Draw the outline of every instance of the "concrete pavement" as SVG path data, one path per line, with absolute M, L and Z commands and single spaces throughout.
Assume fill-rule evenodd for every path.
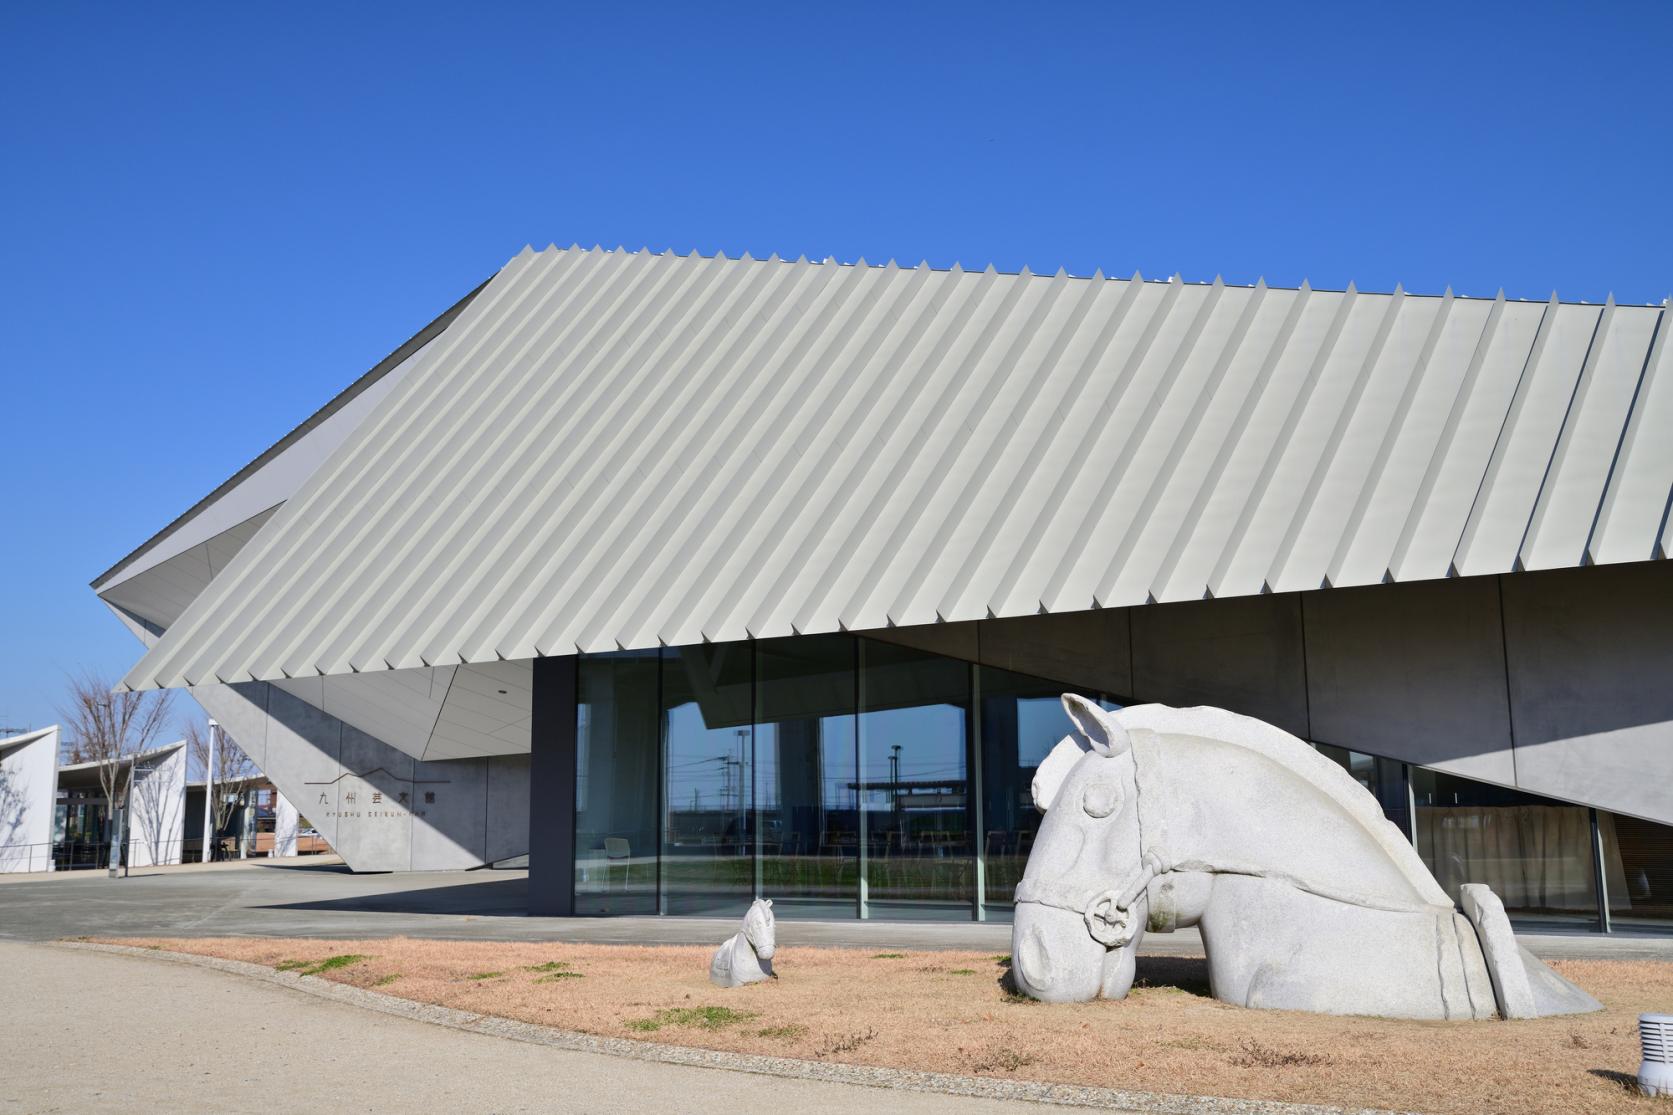
M 223 1112 L 251 1110 L 454 1112 L 682 1112 L 729 1115 L 744 1111 L 792 1111 L 838 1115 L 883 1108 L 908 1115 L 995 1115 L 1007 1111 L 1049 1110 L 1039 1105 L 669 1064 L 549 1048 L 379 1013 L 213 970 L 142 957 L 112 955 L 40 945 L 0 942 L 0 1112 L 34 1113 L 120 1111 Z
M 460 939 L 537 940 L 647 944 L 715 944 L 736 930 L 737 918 L 547 918 L 526 916 L 526 871 L 429 872 L 355 875 L 339 864 L 300 859 L 153 869 L 114 881 L 100 873 L 39 877 L 0 885 L 0 940 L 49 940 L 75 936 L 285 936 L 359 938 L 401 935 Z M 781 944 L 868 948 L 1010 950 L 1008 923 L 856 921 L 802 921 L 781 913 L 777 925 Z M 1587 957 L 1673 959 L 1673 936 L 1523 933 L 1518 937 L 1542 958 Z M 1145 955 L 1201 955 L 1201 941 L 1193 930 L 1144 938 Z

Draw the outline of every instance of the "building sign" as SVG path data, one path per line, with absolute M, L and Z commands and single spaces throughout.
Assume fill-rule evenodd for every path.
M 447 785 L 450 780 L 420 779 L 400 779 L 381 766 L 362 772 L 345 772 L 328 781 L 305 783 L 310 786 L 322 787 L 318 795 L 318 805 L 326 807 L 322 816 L 334 819 L 394 820 L 403 818 L 427 816 L 427 810 L 410 806 L 413 789 L 396 790 L 396 802 L 385 802 L 385 791 L 364 784 L 366 779 L 381 774 L 387 779 L 412 787 L 416 785 Z M 323 787 L 339 786 L 340 807 L 332 810 L 331 794 Z M 438 790 L 422 790 L 424 805 L 436 805 Z

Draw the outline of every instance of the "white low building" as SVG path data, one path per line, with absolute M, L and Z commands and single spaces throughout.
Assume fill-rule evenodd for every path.
M 0 873 L 38 871 L 51 869 L 59 728 L 55 725 L 0 739 Z
M 98 761 L 58 764 L 62 730 L 57 725 L 0 740 L 0 873 L 36 872 L 106 866 L 109 854 L 108 806 Z M 118 780 L 128 800 L 126 861 L 132 868 L 182 863 L 186 814 L 186 748 L 183 740 L 151 749 L 121 762 Z

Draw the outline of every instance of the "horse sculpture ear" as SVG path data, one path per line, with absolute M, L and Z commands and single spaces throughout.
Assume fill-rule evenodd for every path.
M 1130 739 L 1125 729 L 1108 713 L 1093 702 L 1077 694 L 1065 693 L 1061 698 L 1065 711 L 1078 730 L 1096 753 L 1107 757 L 1122 754 L 1130 748 Z

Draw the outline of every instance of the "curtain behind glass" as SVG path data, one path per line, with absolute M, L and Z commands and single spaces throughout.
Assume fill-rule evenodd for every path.
M 1486 883 L 1501 898 L 1508 912 L 1523 919 L 1595 924 L 1597 905 L 1589 810 L 1416 767 L 1412 772 L 1418 850 L 1442 887 L 1456 901 L 1462 883 Z

